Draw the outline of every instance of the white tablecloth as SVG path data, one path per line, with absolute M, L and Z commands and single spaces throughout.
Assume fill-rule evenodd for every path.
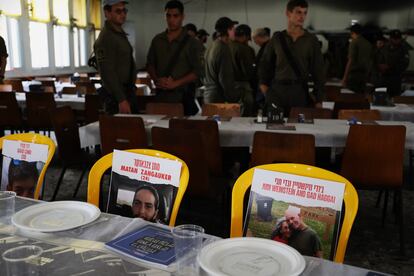
M 382 120 L 391 121 L 403 121 L 414 122 L 414 105 L 402 104 L 395 104 L 395 106 L 380 106 L 372 105 L 371 103 L 371 109 L 378 110 L 379 110 L 381 114 Z M 332 109 L 333 111 L 334 106 L 334 102 L 323 102 L 322 107 L 325 108 Z
M 315 142 L 317 147 L 344 147 L 345 145 L 349 127 L 346 120 L 329 120 L 315 119 L 313 124 L 295 124 L 296 130 L 277 130 L 277 132 L 294 133 L 300 133 L 311 134 L 315 136 Z M 220 141 L 220 145 L 226 147 L 251 147 L 255 131 L 266 131 L 266 124 L 254 124 L 254 118 L 234 117 L 228 122 L 221 122 L 219 125 Z M 79 131 L 82 147 L 100 145 L 99 123 L 95 122 L 85 126 L 81 127 Z M 164 127 L 168 128 L 168 120 L 162 120 L 163 115 L 140 115 L 149 125 L 146 126 L 148 141 L 151 141 L 150 133 L 152 126 Z M 407 149 L 414 149 L 414 124 L 410 122 L 379 121 L 379 124 L 388 125 L 405 125 L 407 129 L 406 146 Z M 207 117 L 195 116 L 189 119 L 204 119 Z
M 43 261 L 40 275 L 102 275 L 101 273 L 109 276 L 108 272 L 115 273 L 111 275 L 137 275 L 140 270 L 142 274 L 138 275 L 168 275 L 170 273 L 156 269 L 151 269 L 151 271 L 147 271 L 150 267 L 142 264 L 138 265 L 131 264 L 109 252 L 103 247 L 103 243 L 114 239 L 115 237 L 136 229 L 147 223 L 140 219 L 134 219 L 106 214 L 102 214 L 98 220 L 88 225 L 71 230 L 52 233 L 38 233 L 34 232 L 17 230 L 9 225 L 7 226 L 0 224 L 0 255 L 7 249 L 25 244 L 26 245 L 32 244 L 43 247 L 44 251 L 42 257 Z M 301 276 L 325 276 L 336 275 L 365 276 L 370 271 L 365 269 L 347 265 L 340 264 L 325 260 L 305 256 L 306 266 Z M 18 211 L 38 202 L 17 197 L 15 210 Z M 211 236 L 207 236 L 207 244 L 219 238 Z M 5 265 L 0 265 L 0 274 L 5 271 Z
M 62 94 L 60 98 L 57 94 L 55 94 L 55 98 L 56 106 L 58 107 L 67 105 L 76 110 L 84 110 L 85 106 L 85 98 L 83 97 L 78 97 L 77 95 L 67 94 Z M 20 107 L 25 109 L 26 103 L 26 93 L 21 93 L 16 93 L 16 98 Z M 31 93 L 32 92 L 27 92 L 27 93 Z

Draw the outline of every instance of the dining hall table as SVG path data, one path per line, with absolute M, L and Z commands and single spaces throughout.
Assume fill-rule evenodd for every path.
M 150 265 L 141 263 L 137 261 L 133 262 L 106 249 L 103 245 L 116 237 L 137 229 L 149 223 L 141 219 L 135 218 L 134 219 L 105 213 L 101 213 L 98 219 L 86 225 L 73 229 L 64 231 L 45 233 L 19 229 L 10 224 L 0 224 L 0 255 L 7 250 L 13 248 L 24 245 L 33 245 L 40 246 L 43 250 L 40 263 L 40 275 L 167 275 L 174 275 L 174 273 L 155 268 Z M 373 272 L 366 269 L 312 257 L 304 256 L 306 264 L 304 271 L 299 275 L 308 276 L 343 275 L 362 276 L 369 275 Z M 43 202 L 26 198 L 16 197 L 15 202 L 15 212 Z M 204 245 L 211 243 L 222 238 L 205 234 Z M 6 275 L 6 266 L 2 263 L 0 267 L 0 275 Z M 371 274 L 375 275 L 386 275 L 384 274 Z
M 327 147 L 340 148 L 345 146 L 349 128 L 347 120 L 321 119 L 316 119 L 311 123 L 288 123 L 287 125 L 294 126 L 295 130 L 267 130 L 265 123 L 255 123 L 255 118 L 249 117 L 234 117 L 229 121 L 220 121 L 218 127 L 219 127 L 220 145 L 223 147 L 248 147 L 252 146 L 255 131 L 267 131 L 287 133 L 298 133 L 315 135 L 315 147 Z M 80 127 L 79 132 L 82 147 L 87 147 L 100 145 L 100 139 L 99 122 L 96 122 Z M 155 126 L 160 127 L 168 128 L 169 124 L 169 120 L 163 115 L 116 115 L 119 116 L 137 116 L 142 117 L 144 121 L 149 143 L 151 140 L 151 128 Z M 414 149 L 414 123 L 399 121 L 378 121 L 377 123 L 381 125 L 404 125 L 406 128 L 406 137 L 405 148 L 410 150 Z M 206 116 L 190 116 L 189 120 L 193 119 L 206 120 Z

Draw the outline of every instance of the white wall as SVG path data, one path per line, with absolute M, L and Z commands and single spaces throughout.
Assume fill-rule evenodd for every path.
M 204 28 L 211 34 L 213 33 L 215 21 L 222 16 L 227 16 L 242 23 L 248 24 L 254 29 L 259 27 L 268 26 L 274 31 L 285 28 L 286 23 L 285 10 L 286 0 L 247 0 L 243 1 L 237 0 L 194 0 L 192 1 L 186 1 L 185 10 L 186 17 L 185 22 L 190 22 L 195 24 L 199 28 Z M 309 1 L 311 4 L 309 11 L 307 22 L 307 26 L 311 25 L 317 31 L 325 30 L 330 31 L 342 31 L 349 26 L 352 19 L 356 19 L 361 23 L 373 22 L 382 27 L 386 27 L 390 29 L 398 28 L 403 30 L 409 28 L 414 28 L 414 3 L 399 8 L 395 10 L 375 11 L 358 11 L 351 9 L 344 9 L 340 10 L 324 5 L 318 1 Z M 138 67 L 143 67 L 145 63 L 147 50 L 154 35 L 166 29 L 163 8 L 167 1 L 149 0 L 131 0 L 129 4 L 129 19 L 135 21 L 136 27 L 136 41 L 135 46 L 137 63 Z

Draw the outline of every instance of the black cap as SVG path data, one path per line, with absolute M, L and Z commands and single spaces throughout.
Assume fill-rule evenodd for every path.
M 356 23 L 357 24 L 353 24 L 350 28 L 350 31 L 355 33 L 357 34 L 361 34 L 362 32 L 362 26 L 360 24 Z
M 204 36 L 209 36 L 210 35 L 207 31 L 203 29 L 199 29 L 197 33 L 197 36 L 201 37 Z
M 184 28 L 188 31 L 194 31 L 192 32 L 197 33 L 197 29 L 195 25 L 191 23 L 189 23 L 185 25 Z
M 400 30 L 396 29 L 397 30 L 392 30 L 390 33 L 390 38 L 396 39 L 400 39 L 402 38 L 402 34 Z
M 226 34 L 228 29 L 232 28 L 233 26 L 238 24 L 238 22 L 236 21 L 234 21 L 227 17 L 221 17 L 216 21 L 215 28 L 216 31 L 221 34 Z
M 237 26 L 235 32 L 235 36 L 239 37 L 244 36 L 248 37 L 249 39 L 251 36 L 251 29 L 248 25 L 244 24 L 242 24 Z

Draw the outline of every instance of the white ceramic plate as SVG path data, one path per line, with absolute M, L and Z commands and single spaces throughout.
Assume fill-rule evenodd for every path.
M 275 275 L 280 276 L 290 276 L 299 275 L 304 269 L 306 264 L 302 255 L 295 249 L 287 245 L 267 239 L 255 238 L 246 238 L 236 238 L 220 240 L 212 243 L 204 247 L 198 255 L 198 261 L 201 267 L 208 275 L 215 276 L 229 275 L 232 276 L 246 276 L 250 275 L 259 276 Z
M 77 201 L 57 201 L 53 202 L 43 203 L 30 206 L 16 213 L 12 218 L 12 222 L 15 226 L 24 230 L 42 232 L 52 232 L 68 230 L 87 224 L 97 219 L 100 215 L 100 210 L 95 206 L 88 203 Z

